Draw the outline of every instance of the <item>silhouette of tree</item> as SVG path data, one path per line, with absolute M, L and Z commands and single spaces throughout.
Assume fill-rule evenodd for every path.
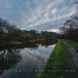
M 64 37 L 69 39 L 76 40 L 78 39 L 78 35 L 77 37 L 78 33 L 78 17 L 75 16 L 73 17 L 69 20 L 67 20 L 64 24 L 64 32 L 65 36 Z

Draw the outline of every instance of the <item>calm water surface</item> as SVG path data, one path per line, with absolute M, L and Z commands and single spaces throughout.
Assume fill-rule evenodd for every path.
M 1 76 L 0 74 L 0 78 L 35 78 L 36 72 L 44 68 L 45 63 L 46 65 L 47 60 L 52 52 L 53 49 L 55 45 L 45 46 L 43 46 L 39 45 L 38 47 L 34 48 L 29 48 L 17 49 L 7 50 L 9 51 L 6 50 L 2 52 L 6 52 L 4 54 L 5 60 L 7 55 L 8 59 L 11 59 L 9 60 L 11 61 L 7 62 L 9 66 L 8 68 L 6 67 L 5 67 L 2 69 L 0 69 L 5 71 L 2 71 Z M 14 52 L 15 50 L 15 54 Z M 11 62 L 12 60 L 12 64 Z M 16 65 L 13 65 L 14 64 Z

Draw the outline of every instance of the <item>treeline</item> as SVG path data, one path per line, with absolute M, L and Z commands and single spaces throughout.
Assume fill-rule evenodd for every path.
M 67 20 L 64 24 L 64 28 L 63 26 L 62 29 L 64 32 L 63 38 L 66 39 L 68 39 L 78 41 L 78 16 L 72 16 L 71 19 Z
M 56 42 L 59 37 L 59 34 L 58 34 L 51 32 L 44 31 L 38 32 L 34 30 L 26 31 L 28 30 L 22 30 L 18 28 L 17 27 L 17 26 L 9 24 L 6 20 L 0 19 L 0 41 L 1 45 L 0 46 L 4 46 L 5 44 L 5 46 L 10 45 L 15 45 L 13 46 L 18 45 L 24 45 L 33 43 L 44 44 L 51 44 Z

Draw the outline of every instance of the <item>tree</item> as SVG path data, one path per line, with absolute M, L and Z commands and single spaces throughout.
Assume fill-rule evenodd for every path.
M 64 34 L 65 36 L 63 37 L 70 39 L 77 40 L 78 39 L 77 34 L 78 36 L 78 17 L 75 16 L 65 22 L 64 25 Z

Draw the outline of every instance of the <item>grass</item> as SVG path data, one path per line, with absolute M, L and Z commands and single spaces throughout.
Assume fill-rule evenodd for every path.
M 69 40 L 58 40 L 58 41 L 54 49 L 54 50 L 50 56 L 46 65 L 43 72 L 41 72 L 38 76 L 38 78 L 64 78 L 64 73 L 65 75 L 64 70 L 64 66 L 70 64 L 70 62 L 72 58 L 73 57 L 70 57 L 70 60 L 68 56 L 71 56 L 71 55 L 69 51 L 67 50 L 70 48 L 78 48 L 78 42 L 73 41 Z
M 56 45 L 54 49 L 54 50 L 50 56 L 50 58 L 49 58 L 46 66 L 45 67 L 44 71 L 40 74 L 38 78 L 63 78 L 64 68 L 64 53 L 66 46 L 64 44 L 63 40 L 59 40 Z
M 78 48 L 78 41 L 67 40 L 66 42 L 68 43 L 69 47 Z

